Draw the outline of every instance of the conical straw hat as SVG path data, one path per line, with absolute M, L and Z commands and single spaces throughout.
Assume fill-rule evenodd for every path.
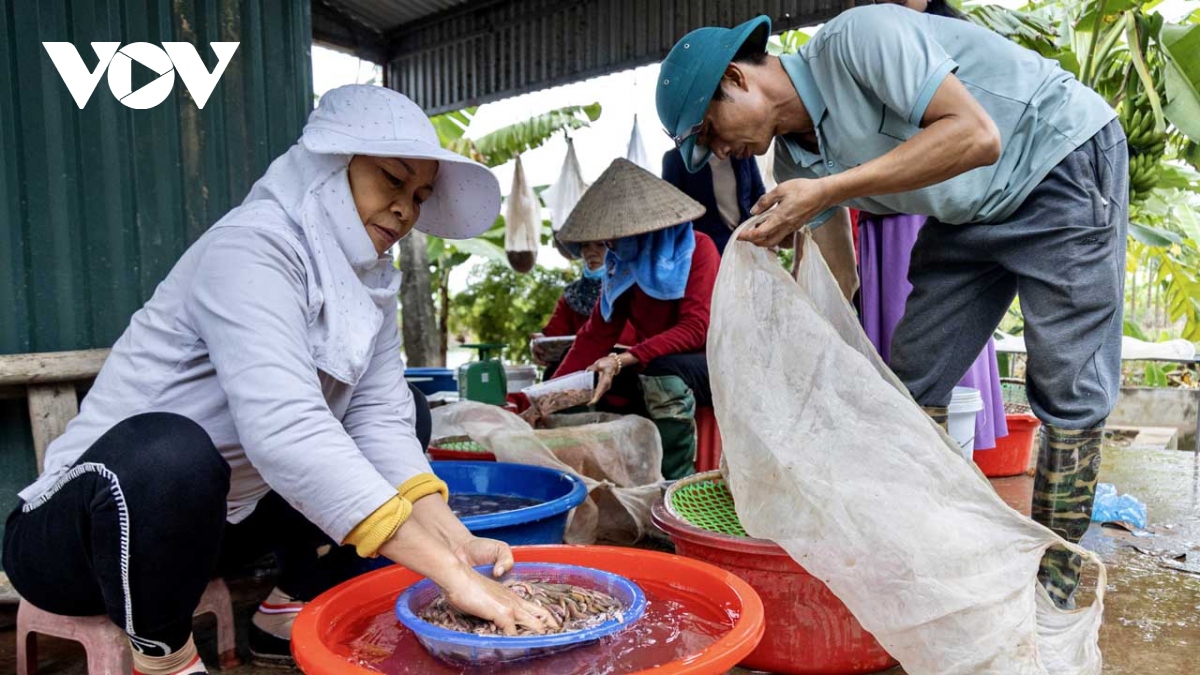
M 669 183 L 623 158 L 617 158 L 604 172 L 582 197 L 557 235 L 562 242 L 580 243 L 591 241 L 608 241 L 652 232 L 696 219 L 705 213 L 705 208 Z

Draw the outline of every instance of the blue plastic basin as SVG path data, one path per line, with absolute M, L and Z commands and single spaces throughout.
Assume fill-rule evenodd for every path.
M 441 591 L 428 579 L 416 583 L 400 594 L 395 605 L 395 612 L 399 621 L 413 632 L 425 648 L 438 658 L 449 661 L 473 664 L 498 663 L 546 655 L 584 645 L 627 628 L 643 616 L 646 606 L 645 593 L 632 581 L 611 572 L 579 566 L 553 563 L 518 563 L 504 578 L 535 579 L 555 583 L 565 583 L 604 592 L 621 602 L 624 608 L 621 616 L 590 628 L 560 634 L 510 637 L 506 636 L 483 636 L 441 628 L 428 623 L 416 616 L 421 610 L 440 595 Z M 490 567 L 476 568 L 482 574 L 490 574 Z
M 586 499 L 587 489 L 582 480 L 571 474 L 550 468 L 501 462 L 435 461 L 430 464 L 435 474 L 447 483 L 451 493 L 473 493 L 531 498 L 541 500 L 540 504 L 501 513 L 470 516 L 462 519 L 463 524 L 476 536 L 498 539 L 511 545 L 562 544 L 568 513 Z
M 454 392 L 458 390 L 457 384 L 454 378 L 454 373 L 451 369 L 441 368 L 405 368 L 405 379 L 427 396 L 442 391 L 449 391 Z

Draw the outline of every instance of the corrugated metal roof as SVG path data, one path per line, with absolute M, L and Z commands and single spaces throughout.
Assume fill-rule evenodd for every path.
M 247 0 L 73 0 L 69 2 L 4 2 L 0 15 L 0 355 L 110 346 L 189 244 L 243 197 L 271 160 L 295 142 L 312 105 L 310 16 L 307 2 Z M 197 108 L 177 79 L 174 94 L 155 108 L 133 111 L 116 100 L 102 79 L 83 111 L 79 110 L 41 43 L 45 41 L 72 41 L 90 69 L 96 61 L 90 41 L 182 41 L 195 43 L 208 66 L 214 65 L 208 42 L 233 40 L 241 44 L 203 110 Z M 23 401 L 0 400 L 0 513 L 8 513 L 15 490 L 32 478 L 32 451 Z
M 471 11 L 446 14 L 412 26 L 403 26 L 387 37 L 388 86 L 407 94 L 431 114 L 439 113 L 661 60 L 681 35 L 706 24 L 731 26 L 764 13 L 771 16 L 775 32 L 824 22 L 855 3 L 849 0 L 507 0 L 470 6 Z
M 364 22 L 375 31 L 385 34 L 397 28 L 473 2 L 478 4 L 489 0 L 324 0 L 329 4 L 338 8 L 347 14 Z

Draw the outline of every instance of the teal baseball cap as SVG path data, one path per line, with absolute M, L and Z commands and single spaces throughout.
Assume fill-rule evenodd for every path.
M 712 155 L 710 149 L 698 143 L 698 137 L 705 115 L 727 67 L 745 44 L 750 42 L 764 51 L 771 31 L 771 22 L 768 16 L 760 16 L 732 28 L 704 27 L 690 32 L 677 42 L 661 65 L 656 94 L 657 112 L 666 132 L 674 141 L 689 172 L 698 172 Z

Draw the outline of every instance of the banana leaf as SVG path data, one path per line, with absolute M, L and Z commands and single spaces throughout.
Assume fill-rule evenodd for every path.
M 439 139 L 444 147 L 448 147 L 456 141 L 462 139 L 477 109 L 476 106 L 460 110 L 437 115 L 430 118 L 438 134 Z
M 1161 176 L 1156 186 L 1157 189 L 1176 189 L 1200 193 L 1200 174 L 1190 168 L 1186 168 L 1164 162 L 1162 169 Z
M 1149 246 L 1164 248 L 1172 245 L 1181 243 L 1183 240 L 1179 234 L 1167 230 L 1133 222 L 1129 222 L 1129 235 L 1137 241 Z
M 998 5 L 974 5 L 966 8 L 968 19 L 977 24 L 1047 56 L 1063 51 L 1057 43 L 1059 32 L 1057 26 L 1050 20 L 1033 13 L 1008 9 Z
M 793 54 L 799 51 L 800 47 L 807 43 L 809 39 L 809 35 L 799 30 L 792 30 L 784 32 L 777 37 L 773 37 L 768 43 L 767 48 L 767 52 L 774 56 Z
M 504 127 L 475 140 L 475 146 L 485 159 L 485 163 L 490 167 L 495 167 L 505 163 L 522 153 L 541 146 L 557 132 L 566 129 L 579 129 L 598 119 L 601 113 L 601 107 L 598 102 L 585 106 L 570 106 L 548 112 L 518 123 Z
M 1075 30 L 1085 32 L 1094 30 L 1097 16 L 1101 16 L 1101 24 L 1111 23 L 1112 18 L 1128 10 L 1143 8 L 1143 4 L 1137 0 L 1101 0 L 1097 2 L 1090 2 L 1085 5 L 1086 10 L 1075 23 Z
M 1159 37 L 1164 53 L 1167 57 L 1166 84 L 1168 103 L 1164 110 L 1168 120 L 1192 141 L 1200 142 L 1200 25 L 1194 23 L 1190 25 L 1164 25 Z M 1193 18 L 1199 15 L 1193 12 Z
M 483 238 L 474 238 L 476 239 L 460 240 L 452 242 L 453 247 L 463 254 L 476 255 L 489 260 L 500 262 L 506 262 L 507 258 L 504 248 L 496 244 Z

